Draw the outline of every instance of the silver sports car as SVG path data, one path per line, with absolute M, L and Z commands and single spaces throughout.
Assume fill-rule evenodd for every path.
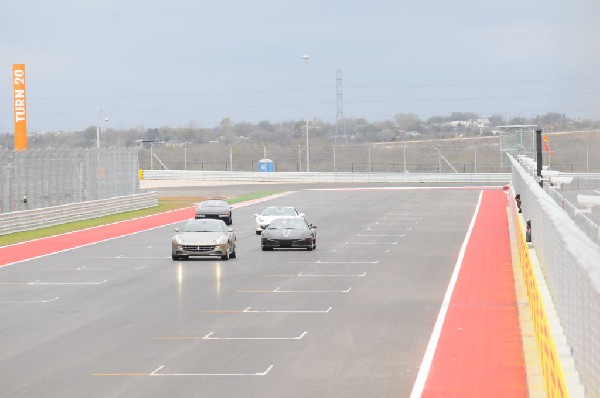
M 211 199 L 200 202 L 195 211 L 195 219 L 206 218 L 214 218 L 223 220 L 228 225 L 232 225 L 232 209 L 226 200 L 216 199 Z
M 233 228 L 228 228 L 224 221 L 212 219 L 194 219 L 186 221 L 181 229 L 175 228 L 176 233 L 172 239 L 172 260 L 182 260 L 187 259 L 191 256 L 220 256 L 222 260 L 227 260 L 230 258 L 236 258 L 236 238 Z
M 269 251 L 275 248 L 302 248 L 310 251 L 316 249 L 316 226 L 309 224 L 302 218 L 280 218 L 272 221 L 262 233 L 261 240 L 261 247 L 263 251 Z
M 304 218 L 306 214 L 300 213 L 293 207 L 270 206 L 266 208 L 262 213 L 258 214 L 254 214 L 256 225 L 256 234 L 260 235 L 263 230 L 274 220 L 280 218 L 287 218 L 291 217 Z

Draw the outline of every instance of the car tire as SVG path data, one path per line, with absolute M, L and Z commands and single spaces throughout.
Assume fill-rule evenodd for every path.
M 273 249 L 273 248 L 262 246 L 261 245 L 262 251 L 272 251 Z
M 262 231 L 257 230 L 256 233 L 256 235 L 261 235 Z
M 232 218 L 231 216 L 226 220 L 226 224 L 228 225 L 232 225 Z
M 226 251 L 225 249 L 225 255 L 224 253 L 221 257 L 221 260 L 225 261 L 229 260 L 229 246 Z
M 178 261 L 180 260 L 180 256 L 178 256 L 174 254 L 172 254 L 172 260 L 174 261 Z
M 231 254 L 230 253 L 230 258 L 237 258 L 236 248 L 235 245 Z
M 312 251 L 313 249 L 313 245 L 311 244 L 312 245 L 307 247 L 307 251 Z

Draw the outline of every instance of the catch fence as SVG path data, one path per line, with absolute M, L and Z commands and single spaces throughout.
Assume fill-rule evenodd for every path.
M 137 149 L 116 149 L 69 150 L 0 151 L 0 213 L 5 213 L 108 198 L 135 194 L 139 193 L 139 165 Z

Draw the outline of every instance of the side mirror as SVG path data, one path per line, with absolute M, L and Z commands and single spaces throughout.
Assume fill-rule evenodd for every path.
M 310 226 L 315 229 L 318 227 L 315 225 Z
M 299 217 L 305 218 L 303 217 L 305 217 L 305 213 L 299 213 Z
M 179 228 L 177 227 L 175 227 L 174 230 L 175 232 L 179 232 Z

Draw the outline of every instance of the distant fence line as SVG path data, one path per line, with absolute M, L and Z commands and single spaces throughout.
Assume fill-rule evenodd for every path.
M 448 147 L 427 145 L 371 144 L 310 146 L 310 172 L 397 172 L 426 173 L 510 173 L 510 168 L 501 166 L 498 146 L 488 145 L 475 145 L 471 142 L 462 142 Z M 304 145 L 233 145 L 217 144 L 215 145 L 155 146 L 148 148 L 140 148 L 140 167 L 145 170 L 162 170 L 239 171 L 257 171 L 261 159 L 269 159 L 273 161 L 273 170 L 277 172 L 299 172 L 306 171 L 306 155 Z
M 5 150 L 0 152 L 0 213 L 19 211 L 108 198 L 135 194 L 139 193 L 139 172 L 138 149 L 126 149 L 57 150 L 14 151 Z

